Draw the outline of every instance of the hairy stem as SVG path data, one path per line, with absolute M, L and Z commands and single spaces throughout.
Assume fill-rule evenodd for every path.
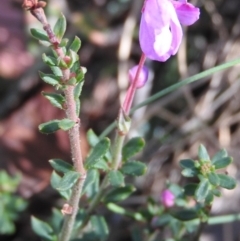
M 62 82 L 66 84 L 66 87 L 64 91 L 66 102 L 66 114 L 67 118 L 75 122 L 75 125 L 68 131 L 71 149 L 72 159 L 74 166 L 75 170 L 81 174 L 80 178 L 78 180 L 74 186 L 72 190 L 72 194 L 68 202 L 71 209 L 70 213 L 65 215 L 64 223 L 60 234 L 59 241 L 66 241 L 70 240 L 75 220 L 78 210 L 82 189 L 86 176 L 86 172 L 84 168 L 80 144 L 80 120 L 76 113 L 76 103 L 74 99 L 74 86 L 70 85 L 67 85 L 67 82 L 70 78 L 70 68 L 61 69 L 62 73 Z M 51 43 L 53 48 L 57 54 L 59 58 L 64 59 L 65 55 L 63 49 L 59 45 L 59 41 L 55 35 L 51 27 L 48 22 L 45 14 L 43 8 L 34 5 L 29 9 L 33 16 L 34 16 L 40 21 L 43 26 L 43 28 L 46 32 Z

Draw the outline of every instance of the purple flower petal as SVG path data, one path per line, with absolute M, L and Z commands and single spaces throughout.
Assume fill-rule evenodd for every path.
M 175 9 L 179 20 L 181 24 L 188 26 L 191 25 L 196 22 L 199 18 L 200 13 L 199 8 L 197 8 L 191 4 L 189 2 L 188 4 L 186 0 L 174 1 L 176 0 L 170 0 L 172 3 Z
M 179 22 L 174 8 L 172 4 L 169 0 L 146 0 L 141 19 L 139 36 L 141 49 L 146 56 L 152 60 L 165 61 L 172 55 L 176 54 L 182 39 L 182 30 Z
M 135 87 L 139 88 L 143 87 L 146 83 L 148 79 L 148 74 L 149 72 L 147 67 L 143 66 L 143 67 L 140 72 L 139 77 L 137 81 L 137 86 Z M 133 67 L 129 70 L 128 75 L 129 73 L 129 77 L 131 84 L 134 80 L 138 69 L 138 65 L 137 65 Z

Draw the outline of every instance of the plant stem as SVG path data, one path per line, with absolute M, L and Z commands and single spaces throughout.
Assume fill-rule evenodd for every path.
M 138 79 L 140 72 L 146 58 L 144 54 L 142 54 L 137 72 L 133 82 L 129 88 L 127 92 L 123 106 L 123 109 L 120 109 L 119 119 L 124 119 L 123 114 L 124 116 L 123 111 L 127 114 L 129 113 L 135 93 Z M 91 214 L 100 201 L 104 194 L 104 192 L 108 186 L 108 178 L 106 175 L 104 178 L 97 194 L 91 202 L 86 212 L 86 217 L 81 225 L 78 230 L 79 235 L 80 234 L 85 226 L 88 222 Z M 116 137 L 115 139 L 113 153 L 112 170 L 116 170 L 118 169 L 121 162 L 121 160 L 122 154 L 121 156 L 122 149 L 127 132 L 122 133 L 118 128 L 117 130 Z M 112 125 L 116 126 L 116 123 Z
M 141 69 L 143 68 L 144 63 L 146 59 L 146 56 L 142 53 L 138 66 L 138 68 L 134 79 L 127 92 L 123 105 L 123 111 L 124 111 L 126 115 L 128 115 L 131 107 L 132 105 L 133 99 L 135 95 L 135 92 L 137 88 L 137 85 L 140 73 L 141 73 Z
M 76 103 L 74 99 L 74 86 L 70 85 L 67 85 L 67 82 L 70 78 L 70 74 L 71 72 L 69 68 L 61 69 L 62 73 L 62 82 L 66 84 L 66 87 L 64 91 L 66 102 L 66 114 L 67 118 L 75 122 L 75 125 L 68 131 L 71 150 L 72 158 L 75 170 L 81 174 L 80 178 L 77 181 L 72 190 L 72 194 L 68 202 L 69 207 L 70 206 L 71 210 L 70 214 L 65 215 L 64 223 L 60 234 L 59 241 L 66 241 L 70 240 L 75 220 L 77 214 L 83 185 L 86 178 L 86 172 L 83 165 L 83 161 L 82 156 L 80 142 L 80 120 L 76 113 Z M 29 9 L 33 16 L 34 16 L 40 21 L 43 26 L 43 28 L 46 32 L 51 43 L 53 48 L 57 54 L 59 58 L 64 59 L 65 55 L 63 49 L 59 45 L 59 41 L 55 35 L 48 22 L 43 8 L 38 6 L 37 0 L 35 4 L 33 1 L 31 8 Z

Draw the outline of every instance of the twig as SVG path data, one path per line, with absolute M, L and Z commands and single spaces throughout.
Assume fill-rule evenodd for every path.
M 78 210 L 79 202 L 82 190 L 83 185 L 86 177 L 86 172 L 84 168 L 83 163 L 82 155 L 80 145 L 80 130 L 79 132 L 80 124 L 80 120 L 76 113 L 76 103 L 74 99 L 74 86 L 66 85 L 66 89 L 64 91 L 66 102 L 66 114 L 67 118 L 75 122 L 75 124 L 69 131 L 69 139 L 71 148 L 72 158 L 75 170 L 81 174 L 81 176 L 73 187 L 72 194 L 68 203 L 69 207 L 71 208 L 71 212 L 65 215 L 64 223 L 62 229 L 59 239 L 59 241 L 67 241 L 70 239 L 76 216 Z M 46 3 L 36 0 L 24 0 L 23 7 L 30 10 L 31 14 L 37 18 L 41 23 L 48 36 L 53 48 L 57 54 L 59 58 L 64 60 L 65 56 L 63 49 L 59 45 L 60 43 L 53 31 L 47 20 L 43 7 L 45 7 Z M 62 82 L 65 83 L 70 79 L 70 73 L 71 73 L 69 68 L 64 68 L 66 69 L 61 69 L 62 73 Z

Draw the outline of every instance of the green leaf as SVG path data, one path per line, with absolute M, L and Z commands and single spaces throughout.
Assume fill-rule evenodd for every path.
M 60 120 L 58 126 L 59 124 L 59 128 L 65 131 L 66 131 L 72 128 L 76 123 L 73 121 L 69 119 L 65 118 L 65 119 Z
M 86 192 L 86 196 L 90 199 L 92 199 L 96 196 L 99 191 L 100 175 L 98 170 L 94 169 L 91 169 L 87 171 L 89 172 L 93 172 L 94 176 L 93 180 L 91 181 L 89 185 L 87 185 L 87 187 L 85 191 Z
M 61 225 L 63 221 L 63 215 L 60 210 L 56 209 L 58 208 L 53 208 L 51 217 L 50 222 L 50 224 L 54 231 L 54 233 L 59 233 L 61 230 Z
M 236 180 L 233 178 L 223 174 L 217 174 L 218 178 L 219 176 L 220 183 L 219 185 L 224 188 L 227 189 L 229 189 L 230 190 L 235 188 L 236 186 Z
M 43 95 L 49 100 L 52 105 L 58 108 L 62 109 L 62 105 L 64 104 L 65 100 L 64 96 L 60 95 L 62 94 L 50 93 L 42 92 Z
M 217 174 L 213 172 L 212 172 L 208 174 L 208 179 L 211 184 L 215 186 L 217 186 L 221 183 L 220 182 L 219 178 Z
M 90 154 L 87 158 L 85 162 L 85 166 L 87 170 L 88 169 L 90 168 L 104 156 L 107 152 L 110 146 L 110 140 L 107 138 L 105 138 L 99 142 L 93 149 Z
M 61 176 L 59 175 L 54 171 L 53 170 L 50 181 L 51 185 L 54 189 L 58 189 L 56 188 L 58 187 L 61 180 Z
M 64 173 L 71 171 L 75 170 L 74 169 L 72 165 L 60 159 L 53 159 L 49 160 L 50 165 L 54 168 L 54 170 L 59 172 Z
M 69 41 L 69 39 L 68 38 L 64 38 L 61 40 L 61 44 L 60 42 L 59 47 L 66 47 L 66 46 Z
M 54 86 L 59 84 L 61 79 L 60 77 L 52 74 L 45 74 L 40 71 L 39 72 L 40 78 L 46 83 L 51 85 Z
M 54 75 L 58 77 L 62 77 L 62 72 L 60 68 L 56 66 L 52 66 L 50 67 Z
M 69 199 L 71 195 L 71 189 L 64 191 L 57 190 L 58 187 L 60 182 L 61 182 L 61 178 L 62 179 L 60 175 L 58 175 L 54 170 L 52 173 L 50 183 L 51 181 L 51 186 L 59 192 L 61 196 L 67 200 L 69 200 Z
M 66 30 L 66 20 L 64 15 L 62 13 L 60 17 L 57 21 L 53 29 L 54 33 L 60 42 L 62 40 L 62 36 L 63 37 Z
M 109 170 L 109 167 L 107 163 L 104 158 L 102 158 L 92 166 L 92 168 L 99 169 L 101 169 L 105 171 Z
M 208 192 L 208 194 L 205 200 L 205 203 L 208 204 L 212 204 L 213 200 L 214 200 L 214 196 L 212 192 L 210 192 L 212 191 Z
M 77 82 L 82 82 L 84 80 L 85 74 L 82 69 L 82 67 L 79 67 L 79 63 L 77 61 L 72 68 L 74 68 L 75 65 L 77 65 L 77 70 L 74 72 L 76 72 L 76 76 Z
M 79 57 L 77 53 L 70 49 L 69 52 L 69 56 L 71 60 L 69 64 L 68 65 L 69 69 L 70 68 L 74 65 L 75 61 L 76 63 L 79 59 Z
M 92 215 L 90 219 L 91 226 L 92 226 L 94 231 L 93 231 L 96 235 L 101 241 L 106 240 L 109 234 L 109 232 L 107 224 L 104 217 L 102 216 L 100 216 Z M 96 240 L 95 238 L 94 240 Z
M 194 196 L 197 188 L 198 186 L 198 184 L 192 183 L 188 184 L 184 186 L 184 191 L 185 195 L 190 196 Z
M 134 186 L 130 185 L 125 185 L 127 186 L 123 187 L 116 188 L 108 192 L 103 200 L 103 201 L 107 203 L 110 202 L 117 202 L 122 201 L 126 199 L 136 190 Z
M 183 159 L 182 161 L 181 159 L 179 163 L 182 168 L 187 168 L 192 169 L 190 168 L 195 168 L 195 164 L 194 160 L 188 159 Z
M 214 161 L 212 161 L 213 166 L 214 164 L 215 169 L 219 169 L 227 167 L 229 164 L 233 162 L 233 159 L 230 157 L 223 157 L 225 158 L 217 159 Z
M 43 52 L 42 58 L 44 63 L 50 66 L 56 66 L 57 64 L 57 59 L 53 57 L 49 56 L 48 56 L 44 53 Z
M 221 193 L 220 190 L 216 189 L 213 189 L 212 191 L 213 195 L 218 196 L 216 197 L 221 197 Z
M 196 210 L 192 209 L 187 209 L 189 210 L 184 210 L 172 211 L 170 214 L 177 219 L 183 221 L 188 221 L 198 218 L 198 212 Z
M 70 172 L 64 173 L 64 175 L 60 182 L 56 188 L 57 190 L 61 191 L 65 191 L 73 187 L 74 184 L 76 183 L 80 176 L 80 173 L 72 171 L 68 171 Z
M 124 186 L 124 177 L 121 172 L 120 172 L 117 170 L 111 170 L 108 174 L 109 181 L 112 186 L 115 187 Z
M 224 149 L 222 149 L 216 153 L 213 157 L 211 161 L 214 162 L 218 160 L 218 159 L 222 159 L 223 158 L 228 157 L 228 154 L 226 150 Z
M 210 159 L 207 151 L 205 147 L 204 145 L 203 147 L 202 143 L 199 147 L 198 152 L 198 156 L 200 161 L 209 161 Z
M 74 98 L 75 100 L 79 99 L 80 95 L 81 95 L 82 89 L 84 82 L 80 82 L 75 86 L 74 91 Z
M 44 123 L 40 124 L 39 127 L 38 126 L 40 132 L 46 134 L 54 133 L 55 132 L 60 129 L 59 124 L 59 120 L 54 120 Z
M 57 66 L 61 69 L 67 69 L 68 67 L 67 63 L 60 57 L 57 59 Z
M 81 41 L 76 35 L 72 43 L 69 48 L 73 51 L 77 53 L 79 50 L 81 46 Z
M 82 194 L 84 194 L 90 185 L 98 178 L 99 178 L 99 174 L 97 170 L 95 169 L 91 169 L 87 172 L 87 176 L 85 181 L 84 184 L 82 191 Z
M 47 241 L 52 241 L 57 240 L 56 236 L 53 233 L 53 229 L 46 223 L 34 217 L 31 217 L 31 225 L 34 232 L 42 238 Z
M 44 30 L 32 28 L 31 30 L 30 28 L 30 31 L 33 37 L 37 39 L 42 41 L 46 41 L 49 42 L 49 39 L 47 34 Z
M 128 141 L 125 146 L 124 146 L 122 151 L 123 161 L 126 161 L 133 156 L 142 150 L 145 145 L 145 142 L 143 138 L 139 137 L 135 137 Z
M 127 175 L 140 176 L 146 173 L 147 167 L 144 163 L 137 161 L 131 161 L 124 163 L 124 164 L 121 169 L 121 172 Z
M 193 177 L 197 176 L 198 172 L 198 170 L 197 169 L 193 169 L 192 167 L 192 169 L 186 168 L 187 169 L 183 169 L 181 173 L 184 177 Z
M 153 225 L 156 229 L 156 227 L 160 227 L 168 225 L 169 223 L 173 218 L 170 214 L 166 213 L 165 214 L 161 214 L 160 217 L 156 217 L 153 222 Z
M 99 142 L 99 138 L 98 137 L 92 129 L 89 129 L 87 132 L 87 139 L 90 146 L 93 147 Z
M 196 200 L 199 202 L 203 202 L 207 196 L 209 191 L 209 183 L 207 179 L 203 179 L 203 181 L 202 179 L 198 186 L 195 193 Z

